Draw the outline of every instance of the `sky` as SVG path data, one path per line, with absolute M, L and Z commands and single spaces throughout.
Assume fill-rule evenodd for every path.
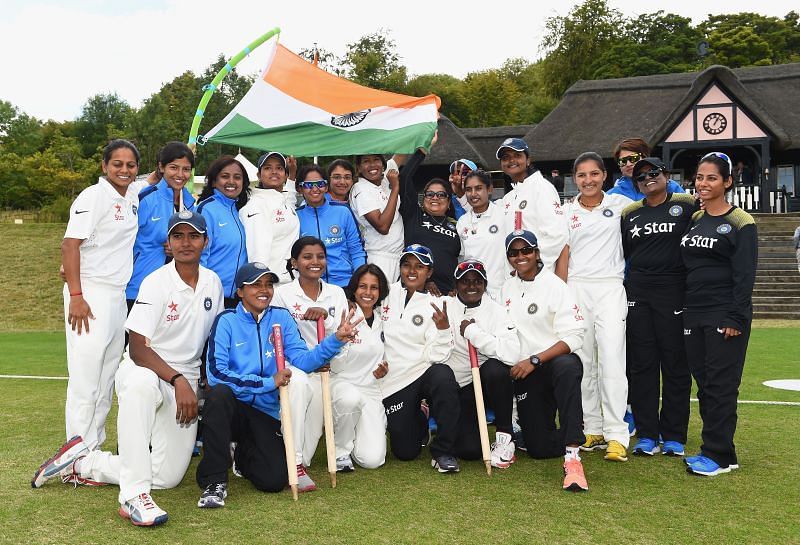
M 2 0 L 0 24 L 0 99 L 39 119 L 74 120 L 89 97 L 99 93 L 115 93 L 135 107 L 185 70 L 201 72 L 221 54 L 230 58 L 263 33 L 276 26 L 281 28 L 281 43 L 295 52 L 314 44 L 341 57 L 349 43 L 381 29 L 387 29 L 409 74 L 446 73 L 462 78 L 469 72 L 499 67 L 507 58 L 518 57 L 534 60 L 542 56 L 539 48 L 546 18 L 566 14 L 578 1 L 547 2 L 527 1 L 507 4 L 470 0 L 456 2 L 406 0 L 392 3 L 355 0 L 308 0 L 301 2 L 262 0 Z M 608 4 L 629 16 L 663 10 L 692 18 L 696 25 L 710 13 L 736 13 L 755 9 L 749 0 L 675 0 L 663 4 L 610 0 Z M 782 17 L 797 6 L 796 0 L 773 0 L 757 5 L 760 14 Z M 266 59 L 256 50 L 238 66 L 241 73 L 259 73 Z

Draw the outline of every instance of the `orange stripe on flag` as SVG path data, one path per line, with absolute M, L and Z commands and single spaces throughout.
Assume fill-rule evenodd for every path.
M 263 77 L 265 82 L 298 100 L 336 115 L 342 115 L 371 108 L 382 106 L 401 108 L 410 108 L 421 105 L 435 103 L 437 111 L 440 105 L 440 100 L 435 94 L 420 98 L 367 88 L 342 78 L 337 77 L 317 67 L 278 44 L 272 64 Z

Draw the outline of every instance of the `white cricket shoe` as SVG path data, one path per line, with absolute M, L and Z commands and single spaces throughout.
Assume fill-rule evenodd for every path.
M 168 519 L 167 513 L 156 505 L 151 496 L 147 493 L 143 493 L 121 504 L 118 512 L 122 517 L 130 520 L 133 525 L 140 526 L 153 526 L 165 523 Z
M 492 444 L 491 457 L 491 466 L 496 468 L 507 469 L 515 460 L 515 444 L 510 434 L 503 432 L 496 432 L 496 441 Z
M 54 455 L 43 463 L 36 471 L 31 482 L 32 488 L 39 488 L 47 481 L 53 478 L 61 475 L 62 471 L 66 470 L 79 458 L 88 454 L 88 449 L 83 441 L 81 436 L 74 436 L 63 444 Z

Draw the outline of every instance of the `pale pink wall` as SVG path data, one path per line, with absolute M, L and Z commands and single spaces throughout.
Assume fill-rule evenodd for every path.
M 758 138 L 768 136 L 742 111 L 737 109 L 737 138 Z
M 716 104 L 726 104 L 731 103 L 731 99 L 716 85 L 715 85 L 710 88 L 702 98 L 698 101 L 697 105 Z

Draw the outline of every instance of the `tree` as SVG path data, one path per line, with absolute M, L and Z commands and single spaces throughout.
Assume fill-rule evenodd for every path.
M 792 11 L 782 19 L 748 12 L 720 15 L 709 15 L 708 19 L 699 25 L 699 30 L 705 34 L 711 47 L 713 61 L 722 64 L 733 62 L 737 66 L 744 66 L 756 64 L 776 64 L 792 62 L 800 60 L 800 26 L 797 13 Z
M 434 94 L 441 98 L 440 112 L 460 127 L 465 125 L 469 117 L 468 105 L 463 92 L 463 82 L 454 76 L 443 74 L 424 74 L 411 78 L 406 87 L 405 92 L 411 95 L 419 97 Z
M 361 37 L 358 41 L 347 45 L 347 51 L 344 58 L 347 78 L 364 86 L 396 92 L 404 92 L 407 81 L 407 72 L 406 67 L 400 64 L 399 57 L 395 50 L 395 42 L 389 36 L 389 30 L 380 29 L 375 33 Z
M 317 59 L 317 66 L 322 69 L 336 76 L 343 77 L 346 72 L 342 66 L 342 60 L 331 52 L 325 49 L 316 47 L 314 43 L 314 47 L 301 49 L 298 55 L 306 59 L 310 62 L 313 62 L 316 51 Z
M 109 133 L 119 129 L 127 128 L 132 110 L 128 103 L 121 99 L 116 93 L 111 94 L 98 94 L 89 98 L 82 108 L 82 112 L 76 121 L 76 133 L 81 143 L 82 154 L 86 157 L 90 157 L 96 152 L 98 148 L 102 147 L 109 141 Z
M 468 74 L 464 81 L 463 92 L 467 103 L 469 115 L 467 120 L 468 126 L 477 127 L 485 127 L 511 124 L 515 122 L 518 113 L 517 109 L 520 93 L 513 81 L 502 77 L 501 73 L 497 70 L 488 70 Z
M 586 0 L 575 8 L 565 17 L 555 16 L 545 20 L 545 33 L 542 43 L 542 49 L 548 53 L 543 62 L 545 88 L 550 96 L 560 98 L 571 85 L 580 79 L 592 79 L 592 62 L 608 48 L 619 40 L 619 30 L 623 27 L 624 19 L 620 12 L 609 7 L 606 0 Z

